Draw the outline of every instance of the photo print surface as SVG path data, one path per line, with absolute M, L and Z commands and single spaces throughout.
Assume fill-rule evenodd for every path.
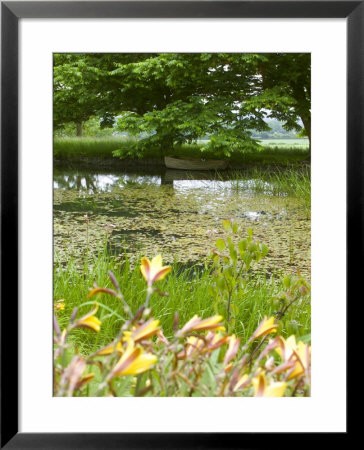
M 311 305 L 310 300 L 311 258 L 311 55 L 307 53 L 57 53 L 53 54 L 53 135 L 54 349 L 54 396 L 251 397 L 310 397 Z

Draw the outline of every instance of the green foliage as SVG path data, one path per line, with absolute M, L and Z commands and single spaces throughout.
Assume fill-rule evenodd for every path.
M 111 137 L 115 131 L 113 128 L 101 128 L 100 123 L 100 118 L 93 116 L 86 121 L 82 123 L 82 137 L 91 138 Z M 59 125 L 54 131 L 55 141 L 60 138 L 67 138 L 72 137 L 77 135 L 77 126 L 75 122 L 70 122 L 63 125 Z
M 95 258 L 81 266 L 71 258 L 65 263 L 58 261 L 55 254 L 54 281 L 54 300 L 63 299 L 64 309 L 57 314 L 61 327 L 65 327 L 68 319 L 74 308 L 78 307 L 81 314 L 85 313 L 94 302 L 84 302 L 90 286 L 95 282 L 106 287 L 113 287 L 107 275 L 108 271 L 115 273 L 125 298 L 134 313 L 143 305 L 145 293 L 145 285 L 141 277 L 138 264 L 131 266 L 127 257 L 120 261 L 106 253 L 102 248 Z M 149 303 L 155 313 L 155 317 L 161 321 L 166 337 L 172 336 L 174 324 L 174 312 L 178 310 L 180 322 L 186 322 L 193 314 L 214 315 L 216 311 L 210 287 L 213 281 L 210 270 L 205 270 L 196 265 L 188 269 L 183 265 L 176 263 L 167 278 L 159 283 L 161 291 L 169 293 L 168 297 L 153 295 Z M 285 289 L 277 275 L 267 280 L 263 275 L 256 274 L 246 278 L 243 297 L 234 297 L 234 302 L 240 310 L 235 313 L 235 323 L 230 322 L 228 330 L 245 340 L 253 333 L 258 321 L 278 310 L 272 299 L 278 298 Z M 103 322 L 102 333 L 93 334 L 83 329 L 74 330 L 72 341 L 82 355 L 96 351 L 97 346 L 105 345 L 113 339 L 121 320 L 127 319 L 121 303 L 110 296 L 102 295 L 98 300 L 100 311 L 100 318 Z M 296 335 L 304 335 L 310 332 L 310 302 L 305 300 L 299 308 L 288 309 L 284 317 L 285 321 L 295 321 L 300 324 Z M 226 302 L 220 301 L 218 313 L 226 315 Z M 282 334 L 287 337 L 287 330 L 283 322 Z
M 155 293 L 165 297 L 164 293 L 152 284 L 164 277 L 162 265 L 154 259 L 146 264 L 161 271 L 151 281 L 150 272 L 142 273 L 148 284 L 144 305 L 133 312 L 126 300 L 119 281 L 115 274 L 109 271 L 111 287 L 102 287 L 96 284 L 89 291 L 87 298 L 93 297 L 93 301 L 85 301 L 79 306 L 86 307 L 83 315 L 79 314 L 79 307 L 74 308 L 71 315 L 65 314 L 61 323 L 58 316 L 65 308 L 65 299 L 55 302 L 54 333 L 54 395 L 59 397 L 66 396 L 218 396 L 264 396 L 273 397 L 310 395 L 310 335 L 298 342 L 293 334 L 286 340 L 279 334 L 267 342 L 267 337 L 278 331 L 279 327 L 274 318 L 265 317 L 257 322 L 245 341 L 232 334 L 228 334 L 223 326 L 222 316 L 216 315 L 205 318 L 195 315 L 187 321 L 180 321 L 178 313 L 174 313 L 173 330 L 167 338 L 160 322 L 151 316 L 152 311 L 146 306 L 151 295 Z M 109 317 L 115 315 L 119 319 L 112 338 L 104 345 L 96 339 L 94 349 L 81 356 L 74 344 L 73 335 L 81 330 L 98 335 L 102 332 Z M 124 318 L 97 300 L 101 295 L 112 299 L 115 303 L 123 305 Z M 99 315 L 100 306 L 107 312 Z M 292 287 L 292 283 L 284 281 L 285 285 Z
M 248 275 L 252 262 L 257 262 L 268 253 L 268 247 L 257 240 L 253 240 L 253 231 L 248 229 L 246 238 L 241 237 L 238 225 L 228 220 L 223 220 L 223 226 L 228 235 L 225 239 L 219 238 L 216 242 L 216 247 L 209 256 L 212 261 L 212 281 L 209 288 L 209 292 L 216 300 L 215 307 L 218 312 L 220 302 L 226 303 L 227 318 L 227 322 L 234 326 L 237 317 L 239 313 L 239 308 L 233 300 L 243 298 L 248 279 Z
M 283 54 L 275 53 L 277 54 L 270 54 L 269 59 L 262 64 L 262 75 L 264 90 L 264 94 L 271 98 L 271 106 L 266 105 L 271 111 L 268 117 L 277 119 L 284 122 L 283 128 L 287 130 L 301 130 L 297 120 L 299 117 L 302 121 L 306 136 L 311 140 L 311 116 L 310 112 L 311 104 L 311 55 L 308 53 L 292 53 L 287 57 Z
M 97 114 L 99 103 L 97 92 L 93 92 L 96 83 L 100 75 L 96 69 L 90 65 L 87 57 L 80 54 L 54 54 L 54 70 L 53 74 L 54 92 L 54 102 L 53 119 L 55 129 L 61 128 L 70 123 L 77 124 L 81 124 L 92 116 Z
M 297 332 L 300 325 L 296 320 L 288 319 L 285 317 L 289 309 L 294 309 L 302 308 L 304 303 L 310 301 L 310 286 L 306 279 L 299 274 L 297 275 L 287 275 L 282 278 L 282 291 L 276 296 L 272 298 L 272 305 L 275 310 L 276 317 L 283 323 L 289 334 Z
M 252 130 L 260 131 L 269 130 L 265 117 L 275 118 L 283 122 L 285 129 L 300 130 L 299 118 L 301 119 L 309 137 L 310 99 L 310 54 L 229 54 L 225 53 L 207 54 L 170 54 L 55 54 L 54 59 L 54 118 L 55 128 L 64 126 L 68 122 L 79 124 L 94 116 L 100 117 L 102 126 L 112 126 L 117 118 L 117 128 L 138 138 L 130 150 L 141 156 L 149 147 L 159 147 L 164 153 L 171 153 L 174 147 L 186 143 L 195 143 L 200 137 L 210 136 L 206 149 L 228 156 L 237 151 L 251 151 L 259 149 L 259 143 L 252 138 Z

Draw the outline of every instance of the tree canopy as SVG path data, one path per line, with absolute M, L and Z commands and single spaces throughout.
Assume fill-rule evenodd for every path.
M 139 154 L 149 147 L 157 145 L 170 150 L 175 144 L 190 143 L 209 135 L 208 147 L 228 154 L 236 150 L 253 148 L 258 144 L 252 137 L 252 130 L 262 131 L 270 129 L 264 119 L 275 118 L 282 122 L 285 129 L 301 131 L 310 138 L 310 54 L 280 53 L 259 54 L 199 53 L 179 53 L 149 54 L 136 53 L 132 54 L 55 54 L 54 59 L 54 124 L 56 129 L 70 122 L 79 124 L 93 116 L 99 117 L 102 126 L 112 126 L 117 120 L 117 128 L 137 137 L 133 150 Z

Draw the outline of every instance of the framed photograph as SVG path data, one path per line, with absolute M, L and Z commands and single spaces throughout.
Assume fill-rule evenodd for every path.
M 357 291 L 362 267 L 354 256 L 362 247 L 363 187 L 363 80 L 364 2 L 332 1 L 201 1 L 21 2 L 1 2 L 2 81 L 1 164 L 1 448 L 135 448 L 170 446 L 174 448 L 229 448 L 258 446 L 282 433 L 300 433 L 304 442 L 311 433 L 337 433 L 336 438 L 347 438 L 347 301 Z

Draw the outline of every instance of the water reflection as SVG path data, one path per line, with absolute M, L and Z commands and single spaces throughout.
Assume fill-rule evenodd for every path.
M 104 244 L 106 239 L 111 253 L 121 256 L 126 252 L 129 257 L 135 259 L 140 251 L 144 256 L 162 253 L 165 261 L 171 264 L 175 259 L 184 264 L 201 262 L 215 245 L 216 238 L 223 234 L 222 220 L 229 219 L 236 221 L 243 231 L 253 227 L 255 237 L 268 245 L 270 252 L 265 264 L 267 269 L 299 269 L 304 273 L 309 271 L 310 227 L 302 201 L 283 192 L 281 187 L 260 178 L 253 173 L 243 172 L 239 174 L 226 171 L 222 173 L 174 171 L 89 171 L 63 170 L 56 168 L 54 174 L 54 240 L 57 257 L 63 261 L 71 256 L 78 260 L 84 259 L 85 247 L 96 254 Z
M 120 188 L 121 187 L 135 186 L 148 184 L 152 184 L 156 185 L 160 184 L 160 177 L 156 176 L 131 174 L 92 174 L 84 172 L 70 173 L 70 171 L 64 172 L 57 171 L 54 175 L 54 189 L 74 190 L 75 189 L 81 192 L 95 193 L 100 192 L 111 192 L 116 187 Z
M 231 172 L 227 171 L 221 172 L 170 170 L 165 170 L 158 173 L 145 171 L 136 173 L 126 172 L 102 173 L 93 173 L 89 171 L 64 171 L 57 169 L 54 174 L 54 189 L 69 190 L 75 190 L 86 193 L 94 193 L 111 192 L 116 189 L 128 187 L 163 186 L 169 186 L 177 191 L 202 190 L 209 192 L 221 192 L 221 190 L 232 190 L 244 195 L 244 192 L 250 195 L 256 192 L 268 195 L 286 195 L 286 193 L 278 190 L 274 184 L 255 177 L 246 172 Z

